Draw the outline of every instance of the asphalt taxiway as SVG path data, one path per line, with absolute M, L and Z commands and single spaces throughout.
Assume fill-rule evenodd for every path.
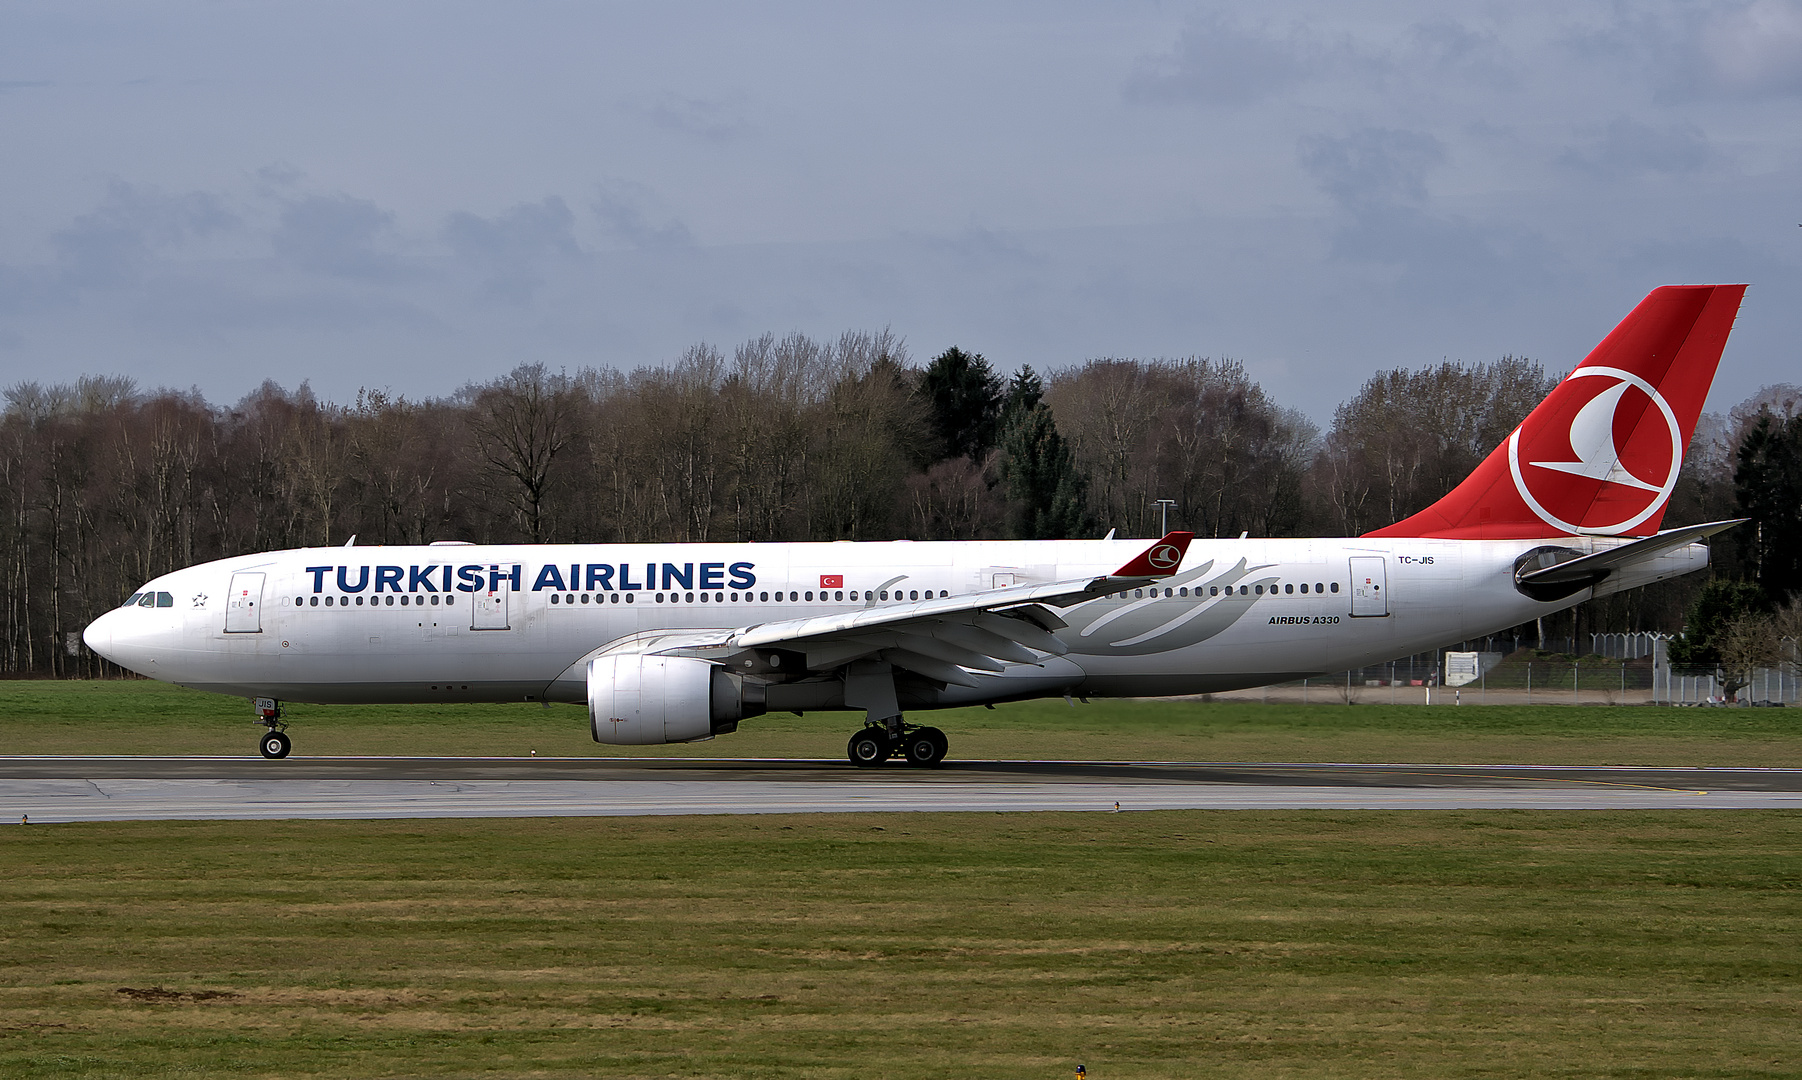
M 81 756 L 77 757 L 0 757 L 0 823 L 183 819 L 288 819 L 723 814 L 846 812 L 1214 809 L 1802 809 L 1802 769 L 1150 762 L 954 761 L 938 769 L 856 769 L 832 760 L 633 758 L 250 758 Z

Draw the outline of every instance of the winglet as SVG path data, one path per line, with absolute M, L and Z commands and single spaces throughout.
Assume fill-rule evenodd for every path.
M 1113 573 L 1111 577 L 1148 578 L 1161 578 L 1176 572 L 1194 535 L 1192 532 L 1172 531 Z

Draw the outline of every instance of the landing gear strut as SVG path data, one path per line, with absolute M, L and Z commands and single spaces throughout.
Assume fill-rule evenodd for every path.
M 257 717 L 256 724 L 267 729 L 266 734 L 259 740 L 259 749 L 262 756 L 268 759 L 279 759 L 287 757 L 291 749 L 291 740 L 284 732 L 287 725 L 281 719 L 280 703 L 274 699 L 259 698 L 254 701 Z

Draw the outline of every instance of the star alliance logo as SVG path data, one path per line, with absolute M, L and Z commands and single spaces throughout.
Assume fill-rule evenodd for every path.
M 195 594 L 192 600 L 192 607 L 196 609 L 204 609 L 208 600 L 208 596 L 204 592 Z

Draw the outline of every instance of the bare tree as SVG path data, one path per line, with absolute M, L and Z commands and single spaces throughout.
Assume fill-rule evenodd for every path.
M 551 375 L 542 364 L 524 364 L 485 387 L 465 389 L 470 400 L 470 426 L 475 433 L 481 458 L 499 475 L 511 481 L 510 496 L 520 514 L 525 533 L 533 543 L 543 542 L 546 535 L 546 500 L 549 493 L 553 462 L 571 440 L 579 414 L 576 389 L 565 375 Z

